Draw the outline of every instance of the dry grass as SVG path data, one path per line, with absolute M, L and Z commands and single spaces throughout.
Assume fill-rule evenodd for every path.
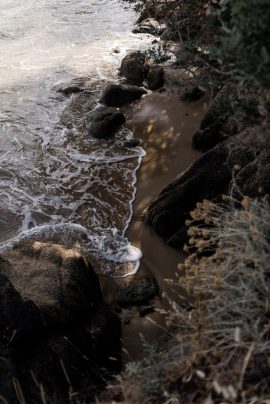
M 205 403 L 270 403 L 270 267 L 269 263 L 270 251 L 270 209 L 266 199 L 260 201 L 243 198 L 241 210 L 235 208 L 233 201 L 228 201 L 224 206 L 212 204 L 208 201 L 198 204 L 189 223 L 190 244 L 188 248 L 192 252 L 181 268 L 185 270 L 185 275 L 179 278 L 179 284 L 186 289 L 193 303 L 185 308 L 180 304 L 173 302 L 171 311 L 168 315 L 168 324 L 171 324 L 174 336 L 170 344 L 160 352 L 153 352 L 142 361 L 130 364 L 127 370 L 121 377 L 118 384 L 119 401 L 127 403 Z M 116 386 L 111 389 L 115 392 Z

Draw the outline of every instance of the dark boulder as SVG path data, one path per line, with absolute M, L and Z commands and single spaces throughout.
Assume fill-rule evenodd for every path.
M 86 118 L 86 128 L 89 134 L 90 135 L 98 139 L 105 139 L 113 136 L 120 128 L 125 122 L 125 118 L 123 114 L 116 108 L 108 107 L 99 108 L 91 112 Z
M 18 292 L 22 298 L 31 302 L 35 305 L 48 321 L 58 324 L 71 321 L 87 315 L 91 310 L 92 305 L 102 302 L 102 294 L 98 279 L 91 266 L 81 254 L 77 251 L 72 249 L 68 249 L 64 246 L 51 243 L 43 243 L 31 240 L 27 240 L 17 244 L 11 250 L 4 254 L 5 261 L 0 261 L 0 273 L 4 275 Z M 33 307 L 29 307 L 29 314 L 33 310 Z
M 151 66 L 147 75 L 147 80 L 146 78 L 148 88 L 151 90 L 156 90 L 164 86 L 164 70 L 162 67 L 158 66 Z
M 185 222 L 189 216 L 189 212 L 194 209 L 196 203 L 205 199 L 215 200 L 223 194 L 229 194 L 240 201 L 243 195 L 255 197 L 270 193 L 270 179 L 269 175 L 270 163 L 270 128 L 261 126 L 247 129 L 215 147 L 204 154 L 187 170 L 165 188 L 149 207 L 144 219 L 169 245 L 178 248 L 185 242 L 187 236 Z
M 133 84 L 140 85 L 143 83 L 145 75 L 145 70 L 144 66 L 145 60 L 145 56 L 140 52 L 134 52 L 129 54 L 122 60 L 120 70 L 120 74 L 129 82 Z
M 144 303 L 146 303 L 153 298 L 158 294 L 158 288 L 157 281 L 152 278 L 149 277 L 133 282 L 130 284 L 119 288 L 117 295 L 117 303 L 120 307 L 124 307 L 134 305 L 138 305 Z
M 137 86 L 131 85 L 112 84 L 107 87 L 104 92 L 100 101 L 106 105 L 110 107 L 119 107 L 127 103 L 129 103 L 139 99 L 143 95 L 147 93 L 145 89 Z

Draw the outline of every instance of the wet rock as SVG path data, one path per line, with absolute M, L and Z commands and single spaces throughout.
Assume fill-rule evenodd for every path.
M 129 54 L 122 60 L 120 70 L 120 74 L 129 82 L 133 84 L 140 85 L 142 84 L 144 79 L 145 73 L 144 67 L 145 59 L 144 55 L 140 52 L 134 52 Z
M 86 117 L 86 128 L 90 136 L 92 136 L 98 139 L 105 139 L 113 136 L 120 128 L 125 122 L 125 118 L 123 114 L 116 108 L 108 107 L 103 107 L 105 108 L 100 108 L 93 111 Z
M 153 18 L 148 18 L 141 21 L 136 25 L 132 31 L 134 33 L 145 33 L 158 36 L 162 34 L 166 28 L 166 24 L 161 24 L 156 20 Z
M 102 294 L 98 280 L 90 264 L 78 251 L 72 249 L 68 249 L 61 245 L 50 243 L 44 243 L 31 240 L 26 240 L 17 244 L 9 251 L 4 254 L 4 259 L 0 263 L 0 273 L 5 276 L 20 295 L 22 299 L 32 302 L 32 306 L 28 302 L 28 312 L 29 316 L 33 316 L 34 304 L 49 322 L 58 324 L 68 322 L 82 317 L 89 314 L 93 305 L 102 302 Z M 33 322 L 29 320 L 29 328 Z M 25 322 L 27 318 L 25 315 Z
M 187 102 L 192 102 L 200 100 L 203 97 L 205 93 L 200 87 L 196 86 L 193 87 L 185 90 L 181 97 L 181 100 Z
M 194 209 L 196 203 L 205 199 L 216 199 L 227 193 L 240 200 L 245 195 L 252 197 L 258 197 L 263 194 L 270 194 L 270 180 L 269 176 L 270 160 L 270 131 L 269 127 L 259 126 L 247 129 L 215 147 L 204 154 L 187 170 L 165 188 L 149 207 L 144 219 L 168 244 L 178 248 L 182 245 L 186 238 L 185 220 L 189 217 L 189 212 Z
M 156 90 L 164 86 L 164 70 L 162 67 L 158 66 L 151 66 L 147 75 L 147 80 L 146 78 L 148 88 L 151 90 Z
M 143 279 L 142 279 L 132 283 L 126 286 L 121 287 L 118 291 L 117 296 L 117 303 L 120 307 L 124 307 L 132 305 L 136 305 L 148 302 L 150 300 L 155 297 L 158 293 L 158 288 L 157 281 L 152 278 L 148 277 Z
M 92 81 L 88 78 L 76 78 L 72 80 L 71 81 L 62 83 L 53 87 L 53 91 L 59 92 L 67 96 L 85 91 L 90 90 L 92 86 Z
M 123 144 L 124 147 L 133 148 L 141 145 L 141 140 L 136 138 L 131 138 L 133 139 L 126 140 Z
M 143 95 L 147 93 L 145 89 L 137 86 L 131 85 L 112 84 L 107 87 L 104 92 L 100 101 L 106 105 L 110 107 L 119 107 L 127 103 L 129 103 L 139 99 Z

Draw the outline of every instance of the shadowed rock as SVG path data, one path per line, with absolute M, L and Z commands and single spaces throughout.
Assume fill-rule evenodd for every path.
M 144 79 L 145 73 L 144 62 L 145 64 L 145 59 L 144 55 L 140 52 L 134 52 L 129 54 L 122 60 L 120 70 L 120 74 L 129 82 L 133 84 L 140 85 L 142 84 Z
M 148 277 L 137 281 L 130 284 L 126 286 L 119 288 L 117 295 L 117 303 L 120 307 L 124 307 L 132 305 L 136 305 L 148 302 L 150 300 L 158 294 L 158 286 L 156 280 L 152 278 Z
M 164 70 L 162 67 L 158 66 L 151 66 L 147 75 L 147 85 L 150 90 L 156 90 L 160 88 L 164 85 Z
M 57 244 L 37 242 L 33 240 L 24 240 L 3 254 L 0 260 L 0 323 L 1 329 L 0 344 L 0 397 L 11 403 L 19 401 L 28 403 L 49 402 L 65 403 L 70 401 L 71 394 L 81 402 L 93 402 L 96 392 L 105 386 L 106 380 L 113 372 L 121 370 L 121 330 L 120 321 L 109 307 L 104 306 L 100 286 L 92 267 L 78 251 Z
M 125 120 L 124 115 L 120 111 L 115 108 L 109 107 L 103 107 L 105 108 L 100 108 L 93 111 L 86 117 L 87 124 L 86 125 L 87 130 L 90 136 L 92 136 L 98 139 L 105 139 L 113 136 L 120 128 L 124 124 Z
M 100 101 L 106 105 L 110 107 L 119 107 L 127 103 L 129 103 L 139 99 L 143 95 L 147 93 L 146 89 L 136 86 L 130 85 L 126 85 L 112 84 L 106 88 L 104 92 Z
M 156 233 L 166 240 L 169 245 L 179 248 L 186 238 L 185 220 L 189 217 L 189 213 L 195 206 L 197 202 L 206 199 L 217 199 L 223 194 L 229 194 L 239 200 L 245 195 L 256 197 L 270 193 L 270 179 L 269 175 L 270 163 L 270 127 L 257 126 L 246 130 L 211 149 L 203 155 L 187 170 L 167 186 L 151 204 L 145 216 L 145 221 L 152 226 Z

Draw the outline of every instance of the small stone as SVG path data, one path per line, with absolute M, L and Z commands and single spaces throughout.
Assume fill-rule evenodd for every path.
M 145 303 L 155 297 L 158 293 L 158 286 L 157 282 L 154 278 L 148 277 L 132 283 L 126 286 L 119 288 L 117 295 L 117 304 L 121 307 L 123 307 Z
M 141 140 L 136 138 L 131 139 L 127 140 L 123 143 L 124 148 L 125 147 L 132 148 L 139 146 L 140 146 L 141 142 Z

